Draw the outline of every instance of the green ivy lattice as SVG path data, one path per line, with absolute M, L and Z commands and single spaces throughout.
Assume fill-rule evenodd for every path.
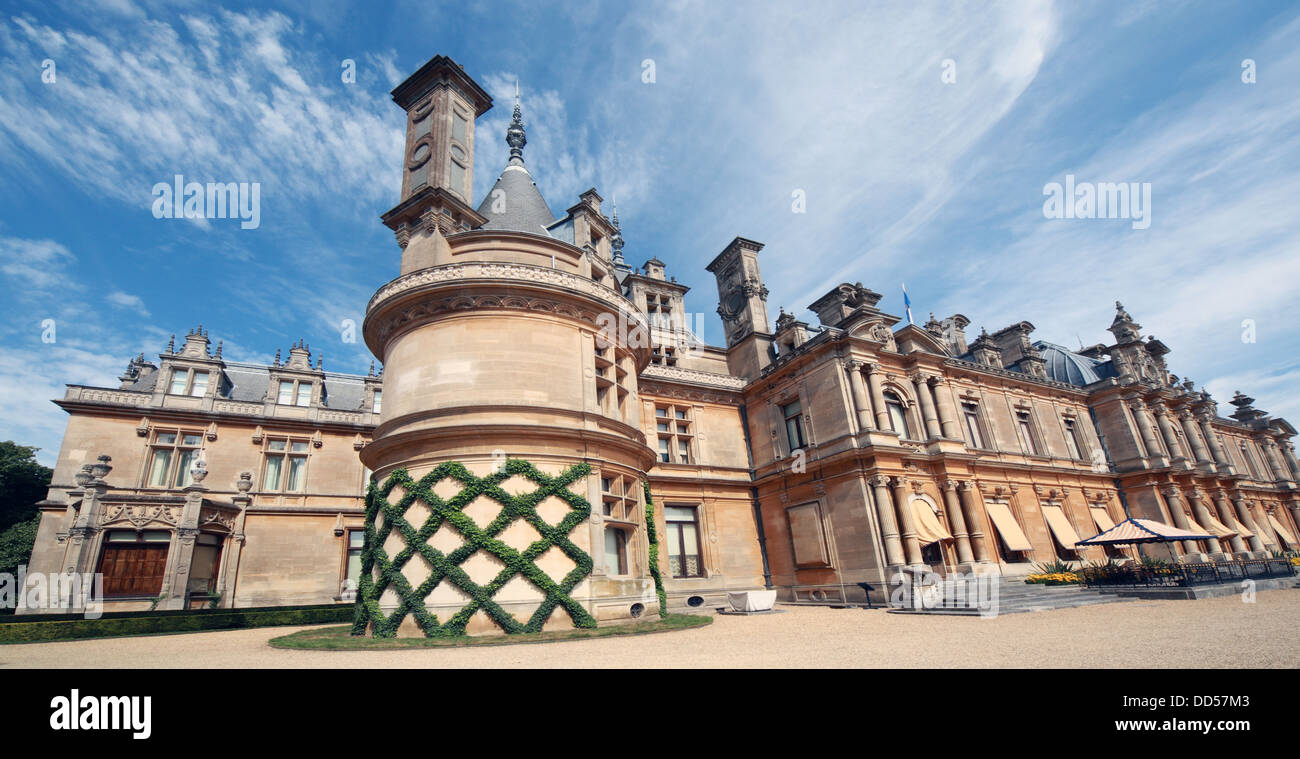
M 569 594 L 593 570 L 592 558 L 569 539 L 569 534 L 592 514 L 591 503 L 568 488 L 591 473 L 588 463 L 577 464 L 552 478 L 524 460 L 508 459 L 498 471 L 478 478 L 459 462 L 442 463 L 415 482 L 404 467 L 393 472 L 381 487 L 372 482 L 367 497 L 365 535 L 352 634 L 364 635 L 369 625 L 375 637 L 393 637 L 408 614 L 412 615 L 427 637 L 462 636 L 471 617 L 481 609 L 507 634 L 539 632 L 557 606 L 563 607 L 577 628 L 596 628 L 596 619 Z M 522 623 L 492 599 L 515 575 L 521 575 L 546 596 L 526 624 Z M 427 596 L 445 580 L 469 596 L 471 600 L 443 624 L 426 607 Z M 481 549 L 506 565 L 489 583 L 478 586 L 459 566 Z M 575 562 L 575 566 L 558 584 L 534 562 L 553 545 Z M 521 518 L 539 532 L 541 538 L 519 552 L 496 537 Z M 481 528 L 462 510 L 482 494 L 503 507 L 491 524 Z M 427 543 L 446 522 L 464 535 L 465 544 L 445 554 Z M 536 513 L 537 506 L 550 495 L 559 498 L 571 509 L 556 526 L 548 524 Z M 413 588 L 401 570 L 418 552 L 428 562 L 432 573 L 417 587 Z M 509 495 L 499 485 L 516 474 L 540 486 L 529 494 Z M 418 499 L 431 511 L 423 525 L 411 525 L 404 515 Z M 461 491 L 446 501 L 432 491 L 440 481 L 450 478 L 462 484 Z M 394 528 L 400 533 L 406 546 L 391 558 L 382 546 Z M 400 601 L 391 614 L 384 616 L 378 601 L 391 586 Z M 397 485 L 406 493 L 395 505 L 387 499 Z M 381 512 L 384 518 L 382 528 L 375 525 Z

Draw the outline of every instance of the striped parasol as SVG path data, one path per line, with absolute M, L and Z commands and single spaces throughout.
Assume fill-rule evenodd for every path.
M 1129 518 L 1093 537 L 1078 541 L 1075 545 L 1126 545 L 1148 543 L 1199 540 L 1206 540 L 1208 535 L 1185 530 L 1160 522 L 1147 519 Z

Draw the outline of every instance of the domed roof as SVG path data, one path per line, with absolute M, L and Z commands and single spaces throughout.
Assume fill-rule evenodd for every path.
M 1043 341 L 1033 343 L 1045 362 L 1048 377 L 1055 381 L 1078 386 L 1085 386 L 1099 381 L 1109 374 L 1109 362 L 1100 361 L 1077 354 L 1062 346 Z

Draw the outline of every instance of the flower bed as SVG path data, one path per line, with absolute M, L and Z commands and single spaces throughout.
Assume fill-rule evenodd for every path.
M 1041 584 L 1051 586 L 1075 584 L 1080 584 L 1084 581 L 1079 575 L 1073 572 L 1053 572 L 1028 575 L 1024 581 L 1028 584 Z

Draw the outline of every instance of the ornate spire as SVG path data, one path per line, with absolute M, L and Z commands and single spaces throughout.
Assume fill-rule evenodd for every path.
M 624 241 L 621 231 L 618 218 L 616 196 L 612 196 L 612 203 L 613 212 L 611 221 L 614 231 L 611 237 L 612 258 L 615 265 L 622 267 L 626 266 L 623 255 Z
M 524 162 L 522 157 L 523 149 L 526 144 L 526 136 L 520 110 L 518 81 L 516 83 L 516 100 L 510 125 L 507 131 L 506 141 L 510 149 L 510 158 L 508 165 L 524 166 Z

